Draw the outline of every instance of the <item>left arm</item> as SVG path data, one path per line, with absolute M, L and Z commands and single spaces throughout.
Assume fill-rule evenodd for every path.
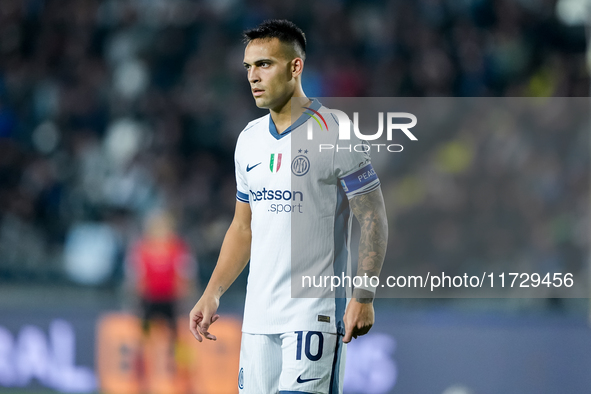
M 372 192 L 354 197 L 350 201 L 350 206 L 361 227 L 361 232 L 359 246 L 359 259 L 357 276 L 379 276 L 384 261 L 388 236 L 388 224 L 383 197 L 380 187 Z M 359 335 L 365 335 L 374 324 L 373 293 L 363 289 L 354 289 L 353 296 L 345 312 L 344 320 L 346 333 L 342 341 L 347 343 Z

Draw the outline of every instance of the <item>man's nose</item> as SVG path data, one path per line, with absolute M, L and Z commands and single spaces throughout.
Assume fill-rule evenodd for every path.
M 257 68 L 255 67 L 250 67 L 248 71 L 248 79 L 251 84 L 254 83 L 256 83 L 260 81 L 260 79 Z

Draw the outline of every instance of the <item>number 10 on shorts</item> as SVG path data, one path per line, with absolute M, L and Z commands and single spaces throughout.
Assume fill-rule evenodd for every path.
M 302 342 L 304 342 L 304 352 L 307 358 L 312 361 L 318 361 L 322 356 L 323 350 L 324 338 L 322 332 L 312 331 L 308 331 L 305 337 L 305 342 L 304 339 L 304 331 L 296 331 L 297 339 L 296 360 L 301 360 L 302 354 Z M 312 339 L 314 336 L 318 336 L 318 347 L 316 350 L 315 354 L 312 354 L 311 347 Z

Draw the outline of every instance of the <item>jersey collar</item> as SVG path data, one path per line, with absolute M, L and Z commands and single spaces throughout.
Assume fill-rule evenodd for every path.
M 275 125 L 271 116 L 269 114 L 269 132 L 274 138 L 278 140 L 284 137 L 289 134 L 303 124 L 311 117 L 306 114 L 313 115 L 313 112 L 307 109 L 295 122 L 284 131 L 280 134 L 278 133 Z M 315 99 L 311 99 L 312 101 L 310 108 L 316 111 L 318 111 L 322 105 L 319 101 Z

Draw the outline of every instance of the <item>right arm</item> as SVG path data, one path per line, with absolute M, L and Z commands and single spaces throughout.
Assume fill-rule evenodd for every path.
M 202 296 L 190 313 L 190 330 L 198 341 L 202 342 L 202 336 L 207 339 L 216 340 L 215 336 L 208 332 L 209 326 L 220 317 L 216 314 L 219 304 L 219 300 L 221 296 L 236 279 L 249 261 L 252 235 L 250 226 L 251 220 L 251 212 L 249 203 L 237 201 L 233 220 L 225 236 L 217 263 L 207 286 Z

